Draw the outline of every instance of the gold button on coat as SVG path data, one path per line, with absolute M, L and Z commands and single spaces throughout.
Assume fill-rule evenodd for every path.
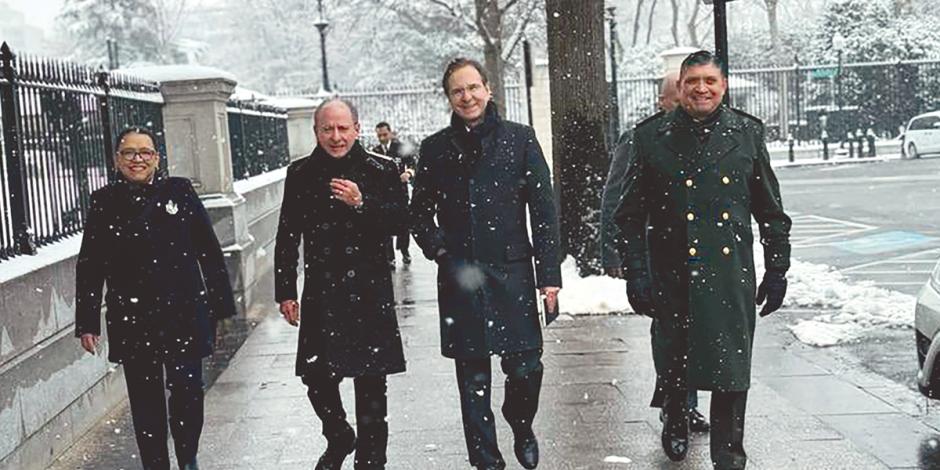
M 722 253 L 725 255 L 729 255 L 731 251 L 729 247 L 723 247 L 722 249 Z
M 723 176 L 721 179 L 722 183 L 726 185 L 730 184 L 730 178 L 726 176 Z
M 691 179 L 687 179 L 685 183 L 687 187 L 692 187 L 693 185 L 693 180 Z
M 722 212 L 721 217 L 724 220 L 729 220 L 730 216 L 731 215 L 727 212 Z
M 697 252 L 696 248 L 692 247 L 693 248 L 689 248 L 689 255 L 691 256 L 695 256 Z
M 692 221 L 695 219 L 695 215 L 691 212 L 687 213 L 687 217 L 686 215 L 688 221 Z

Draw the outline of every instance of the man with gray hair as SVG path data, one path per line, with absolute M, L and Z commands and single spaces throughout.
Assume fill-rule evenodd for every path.
M 391 274 L 387 266 L 385 243 L 389 236 L 401 228 L 407 210 L 396 165 L 389 159 L 366 151 L 358 141 L 360 127 L 355 106 L 345 100 L 334 98 L 323 102 L 315 112 L 316 147 L 312 154 L 291 164 L 287 171 L 275 249 L 275 296 L 285 320 L 300 329 L 295 371 L 308 388 L 308 397 L 322 424 L 328 447 L 316 466 L 317 470 L 340 469 L 346 456 L 356 450 L 354 469 L 381 469 L 385 467 L 388 434 L 387 415 L 386 375 L 405 371 L 402 344 L 395 313 Z M 344 377 L 354 377 L 358 439 L 349 424 L 340 398 L 339 384 Z M 304 319 L 300 321 L 301 306 L 297 293 L 297 270 L 298 248 L 302 238 L 304 243 L 304 285 L 302 303 Z

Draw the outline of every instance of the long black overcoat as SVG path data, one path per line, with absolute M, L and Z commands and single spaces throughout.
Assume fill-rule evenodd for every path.
M 211 354 L 214 337 L 214 320 L 236 315 L 236 308 L 223 254 L 208 214 L 189 181 L 183 178 L 157 178 L 148 186 L 135 186 L 122 180 L 93 191 L 76 268 L 76 335 L 101 333 L 102 287 L 108 285 L 105 297 L 109 360 L 116 363 L 135 360 L 200 358 Z
M 654 359 L 659 377 L 668 381 L 677 380 L 676 371 L 687 370 L 688 387 L 701 390 L 740 391 L 749 389 L 755 316 L 756 275 L 753 258 L 752 216 L 756 219 L 764 250 L 765 268 L 786 272 L 790 262 L 789 232 L 792 220 L 784 212 L 778 185 L 764 141 L 764 127 L 758 119 L 732 108 L 723 108 L 707 142 L 701 143 L 686 123 L 691 121 L 681 108 L 672 112 L 659 114 L 637 126 L 628 153 L 628 165 L 622 199 L 614 218 L 621 231 L 620 248 L 625 268 L 648 262 L 653 277 L 655 317 L 652 327 Z M 676 322 L 687 322 L 687 329 Z
M 292 163 L 288 168 L 275 248 L 275 293 L 277 302 L 297 298 L 297 271 L 298 247 L 303 239 L 304 281 L 296 370 L 297 375 L 304 375 L 308 365 L 320 361 L 339 376 L 384 375 L 405 371 L 405 364 L 394 304 L 393 287 L 384 244 L 392 232 L 406 223 L 407 209 L 397 169 L 389 158 L 369 153 L 357 142 L 338 171 L 331 156 L 319 147 L 309 156 Z M 329 182 L 334 177 L 344 178 L 357 183 L 363 196 L 363 208 L 355 209 L 332 197 Z
M 426 257 L 433 260 L 442 247 L 448 254 L 438 268 L 438 295 L 442 354 L 452 358 L 472 358 L 542 348 L 542 334 L 536 306 L 536 287 L 561 286 L 559 227 L 549 171 L 532 127 L 500 119 L 492 102 L 482 123 L 469 132 L 455 115 L 451 125 L 422 141 L 410 210 L 415 238 Z M 529 216 L 531 220 L 531 244 L 529 233 Z

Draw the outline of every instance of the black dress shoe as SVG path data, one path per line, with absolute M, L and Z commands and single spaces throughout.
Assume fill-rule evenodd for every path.
M 664 451 L 668 458 L 673 461 L 681 461 L 685 459 L 689 450 L 689 413 L 685 407 L 680 407 L 677 409 L 664 412 L 664 421 L 661 442 Z
M 537 439 L 531 431 L 515 437 L 514 446 L 514 453 L 519 463 L 526 469 L 534 469 L 538 466 L 539 460 L 539 451 Z
M 691 432 L 702 433 L 707 433 L 710 429 L 710 425 L 708 419 L 703 416 L 698 410 L 693 408 L 689 413 L 689 428 Z
M 199 470 L 198 462 L 197 462 L 195 458 L 193 460 L 188 463 L 182 464 L 180 466 L 180 470 Z
M 356 436 L 351 428 L 344 435 L 328 440 L 328 445 L 326 450 L 321 456 L 314 470 L 341 470 L 343 462 L 347 456 L 351 454 L 354 450 L 356 445 Z

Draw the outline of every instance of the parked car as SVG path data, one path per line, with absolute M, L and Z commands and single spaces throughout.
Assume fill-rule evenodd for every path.
M 915 332 L 917 353 L 920 368 L 917 376 L 919 389 L 923 395 L 933 398 L 940 398 L 940 344 L 940 261 L 939 259 L 929 279 L 921 290 L 917 298 L 915 310 Z
M 935 111 L 916 116 L 910 120 L 903 134 L 901 142 L 902 146 L 901 151 L 906 158 L 918 158 L 925 154 L 940 153 L 940 111 Z

